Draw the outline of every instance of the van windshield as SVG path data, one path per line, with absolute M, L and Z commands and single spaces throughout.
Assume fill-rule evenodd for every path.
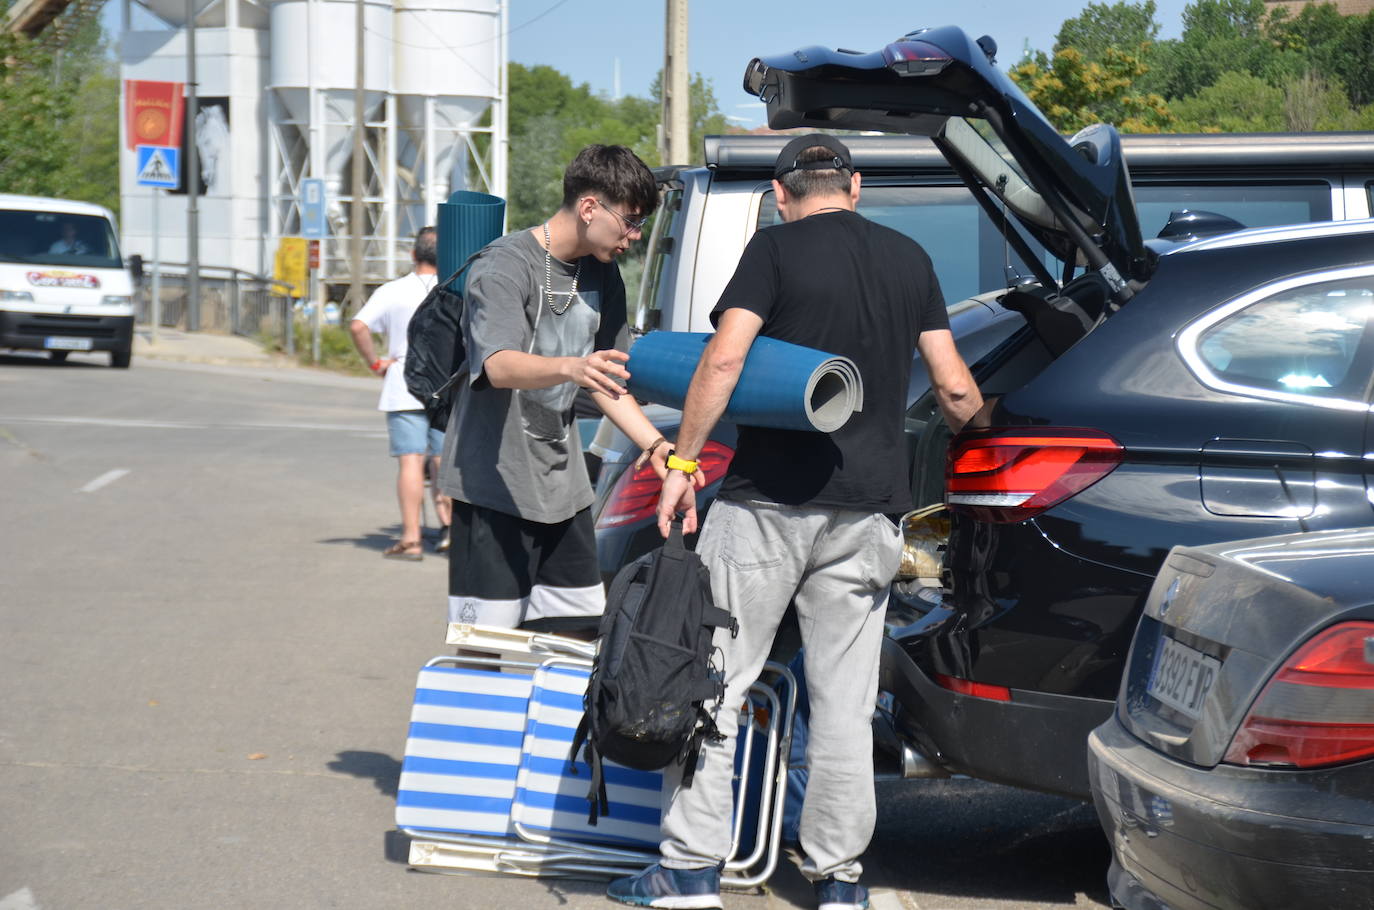
M 106 218 L 94 215 L 18 210 L 0 210 L 0 262 L 33 264 L 81 266 L 95 268 L 123 268 L 112 226 Z

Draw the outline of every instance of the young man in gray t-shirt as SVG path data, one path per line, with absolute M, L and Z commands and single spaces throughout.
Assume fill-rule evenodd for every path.
M 468 270 L 464 322 L 470 380 L 459 388 L 446 438 L 440 485 L 454 500 L 449 590 L 449 621 L 559 631 L 602 612 L 604 603 L 589 507 L 594 500 L 572 407 L 579 386 L 588 390 L 593 401 L 636 445 L 648 452 L 661 478 L 669 446 L 617 381 L 628 379 L 625 289 L 615 259 L 637 238 L 657 203 L 657 184 L 646 165 L 625 147 L 593 145 L 582 150 L 565 170 L 562 207 L 541 225 L 504 236 L 488 245 Z

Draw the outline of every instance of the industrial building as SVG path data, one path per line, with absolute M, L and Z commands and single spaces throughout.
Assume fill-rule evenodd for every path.
M 363 52 L 365 116 L 363 279 L 369 288 L 403 273 L 409 266 L 410 241 L 420 226 L 434 223 L 438 204 L 459 188 L 506 195 L 506 0 L 138 0 L 125 0 L 120 46 L 122 80 L 187 82 L 188 20 L 194 5 L 198 108 L 194 134 L 199 160 L 199 263 L 259 275 L 270 275 L 279 238 L 300 235 L 300 186 L 305 177 L 325 180 L 329 235 L 323 242 L 318 275 L 330 298 L 338 300 L 349 283 L 353 155 L 355 68 L 357 48 Z M 155 219 L 162 263 L 187 262 L 187 202 L 184 152 L 180 189 L 156 190 L 138 185 L 135 150 L 121 141 L 121 239 L 125 253 L 152 258 Z M 365 3 L 362 36 L 355 29 L 357 2 Z

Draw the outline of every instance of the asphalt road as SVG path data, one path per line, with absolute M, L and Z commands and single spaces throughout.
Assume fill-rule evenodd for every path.
M 0 910 L 260 908 L 609 907 L 596 884 L 431 875 L 407 870 L 398 840 L 389 833 L 415 672 L 443 648 L 445 562 L 431 555 L 418 564 L 383 561 L 379 552 L 397 532 L 392 477 L 374 382 L 302 371 L 137 361 L 128 372 L 106 369 L 105 358 L 75 356 L 61 367 L 36 357 L 0 355 L 0 825 Z M 1089 806 L 966 780 L 880 784 L 880 826 L 866 864 L 879 909 L 1103 907 L 1107 848 Z M 765 893 L 726 896 L 730 910 L 809 906 L 809 890 L 788 866 Z

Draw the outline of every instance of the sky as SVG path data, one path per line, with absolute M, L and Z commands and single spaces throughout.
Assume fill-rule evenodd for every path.
M 711 81 L 721 111 L 744 129 L 765 125 L 762 105 L 741 90 L 744 68 L 752 58 L 818 45 L 872 52 L 916 27 L 958 25 L 975 37 L 989 33 L 999 46 L 998 65 L 1005 69 L 1018 62 L 1025 47 L 1049 51 L 1063 21 L 1082 12 L 1089 0 L 957 0 L 942 3 L 890 0 L 689 0 L 689 67 Z M 508 0 L 509 57 L 525 65 L 548 64 L 599 93 L 614 97 L 618 64 L 620 93 L 646 96 L 663 60 L 665 3 L 661 0 Z M 1161 38 L 1177 38 L 1181 32 L 1181 15 L 1189 0 L 1156 0 Z M 114 33 L 119 27 L 119 2 L 108 2 L 104 11 L 105 27 Z M 135 7 L 136 27 L 151 27 L 152 17 Z
M 740 87 L 745 67 L 753 57 L 788 52 L 812 45 L 872 52 L 916 27 L 958 25 L 975 37 L 990 34 L 999 45 L 998 65 L 1004 69 L 1018 62 L 1027 41 L 1031 49 L 1049 50 L 1063 21 L 1082 12 L 1089 0 L 962 0 L 940 3 L 887 0 L 744 0 L 689 0 L 689 66 L 711 81 L 721 111 L 745 129 L 763 125 L 763 107 Z M 595 91 L 613 97 L 618 59 L 621 93 L 645 96 L 663 60 L 665 4 L 659 0 L 509 0 L 509 51 L 511 59 L 526 65 L 548 64 Z M 1177 38 L 1181 31 L 1181 14 L 1188 0 L 1157 0 L 1160 38 Z

